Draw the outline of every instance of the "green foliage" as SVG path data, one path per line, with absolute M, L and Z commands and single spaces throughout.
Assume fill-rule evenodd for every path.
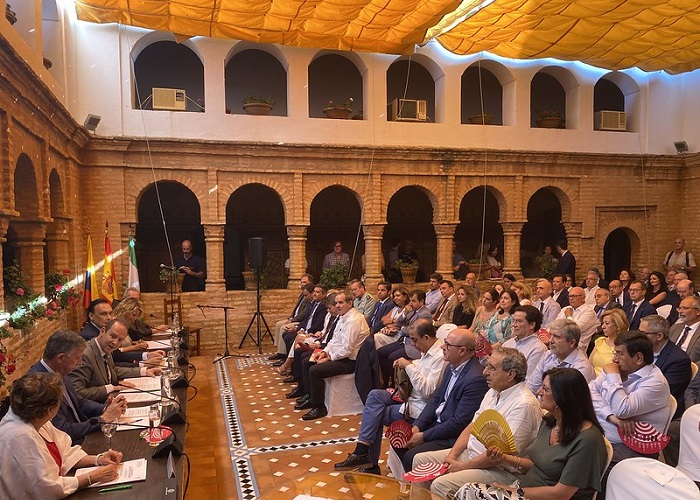
M 331 289 L 331 288 L 342 289 L 347 285 L 349 270 L 347 266 L 340 263 L 338 263 L 324 270 L 320 278 L 320 283 Z
M 274 108 L 276 104 L 276 102 L 274 98 L 270 96 L 266 97 L 263 97 L 255 95 L 247 95 L 243 101 L 243 104 L 251 104 L 253 103 L 266 104 Z

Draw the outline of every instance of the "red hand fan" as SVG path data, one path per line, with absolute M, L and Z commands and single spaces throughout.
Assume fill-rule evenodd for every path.
M 428 463 L 426 464 L 422 464 L 415 467 L 410 471 L 404 474 L 404 480 L 411 482 L 423 482 L 432 480 L 444 474 L 448 470 L 448 465 L 443 463 Z
M 398 420 L 391 423 L 387 429 L 385 435 L 389 440 L 392 447 L 399 449 L 405 448 L 406 444 L 412 436 L 413 431 L 411 425 L 404 420 Z
M 633 433 L 628 435 L 623 435 L 621 430 L 618 426 L 618 433 L 626 446 L 636 452 L 646 454 L 656 454 L 662 451 L 668 444 L 670 440 L 670 436 L 663 434 L 656 430 L 653 426 L 646 422 L 635 422 L 635 428 Z

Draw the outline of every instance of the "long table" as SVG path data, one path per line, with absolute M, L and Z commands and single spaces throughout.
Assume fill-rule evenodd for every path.
M 123 461 L 143 458 L 147 458 L 147 477 L 145 481 L 133 482 L 131 489 L 109 493 L 115 498 L 122 498 L 150 500 L 163 498 L 167 481 L 167 457 L 151 458 L 155 449 L 138 436 L 145 429 L 134 429 L 116 432 L 112 439 L 112 449 L 123 452 Z M 98 454 L 108 449 L 108 439 L 100 432 L 94 432 L 87 435 L 81 447 L 89 454 Z M 175 498 L 183 499 L 183 457 L 173 457 L 174 472 L 177 480 L 177 490 Z M 82 499 L 105 499 L 104 495 L 98 494 L 100 487 L 83 489 L 74 494 L 69 498 Z M 172 428 L 185 453 L 186 431 L 187 424 L 164 424 Z M 174 396 L 180 401 L 182 413 L 186 415 L 187 399 L 187 389 L 183 388 L 173 389 Z M 180 366 L 187 371 L 186 365 Z

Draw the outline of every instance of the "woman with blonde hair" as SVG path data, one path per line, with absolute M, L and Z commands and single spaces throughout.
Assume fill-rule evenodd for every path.
M 139 299 L 131 298 L 126 298 L 121 301 L 113 311 L 113 317 L 123 320 L 131 330 L 136 320 L 142 315 L 142 304 Z M 127 352 L 147 349 L 148 345 L 146 341 L 140 340 L 133 342 L 131 338 L 127 336 L 121 348 L 122 352 Z
M 510 288 L 514 291 L 518 297 L 520 305 L 532 305 L 532 300 L 531 302 L 532 294 L 532 290 L 530 286 L 526 283 L 518 280 L 512 283 Z
M 452 323 L 456 325 L 460 328 L 467 328 L 473 322 L 477 308 L 479 305 L 479 298 L 473 288 L 463 285 L 458 288 L 456 293 L 458 304 L 455 309 L 452 320 Z
M 614 353 L 614 345 L 615 341 L 619 335 L 629 330 L 630 325 L 625 313 L 621 308 L 615 308 L 604 312 L 601 317 L 601 325 L 604 336 L 597 339 L 594 343 L 594 348 L 589 357 L 589 360 L 594 367 L 596 377 L 601 373 L 604 366 L 612 361 Z

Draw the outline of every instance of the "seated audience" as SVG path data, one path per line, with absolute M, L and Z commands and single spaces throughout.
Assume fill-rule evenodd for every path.
M 455 308 L 452 319 L 452 323 L 462 328 L 468 328 L 473 322 L 478 304 L 479 298 L 472 287 L 465 285 L 458 287 L 456 294 L 458 304 Z
M 438 307 L 439 307 L 443 300 L 442 294 L 440 292 L 440 284 L 443 280 L 442 274 L 434 273 L 430 275 L 428 284 L 429 288 L 426 293 L 425 304 L 430 311 L 431 315 L 435 313 Z
M 129 386 L 124 384 L 123 379 L 144 376 L 152 376 L 160 375 L 161 369 L 157 367 L 147 368 L 115 366 L 112 354 L 127 336 L 128 326 L 120 319 L 112 319 L 105 325 L 105 330 L 96 337 L 88 342 L 82 358 L 82 363 L 73 370 L 69 375 L 77 393 L 86 398 L 102 403 L 106 402 L 111 392 L 122 390 Z
M 442 301 L 433 315 L 434 324 L 436 328 L 448 323 L 452 323 L 453 314 L 458 303 L 456 295 L 454 292 L 454 286 L 452 282 L 448 280 L 443 280 L 440 284 L 440 292 L 443 299 Z
M 544 354 L 534 369 L 528 372 L 527 385 L 533 393 L 537 393 L 542 384 L 543 374 L 553 368 L 559 367 L 566 368 L 574 368 L 581 372 L 587 382 L 592 381 L 595 377 L 594 369 L 583 351 L 578 348 L 581 332 L 578 326 L 574 321 L 567 319 L 554 320 L 549 329 L 551 337 L 549 345 L 550 350 Z
M 399 339 L 399 328 L 397 324 L 397 320 L 409 301 L 409 291 L 404 287 L 398 287 L 393 292 L 393 307 L 381 318 L 382 328 L 374 334 L 374 340 L 377 349 L 385 345 L 395 342 Z
M 674 324 L 669 333 L 670 340 L 678 345 L 681 349 L 687 353 L 692 362 L 700 362 L 700 331 L 697 326 L 700 326 L 700 298 L 691 295 L 682 299 L 678 307 L 679 319 L 678 323 Z M 680 286 L 683 286 L 682 281 Z
M 340 316 L 332 338 L 323 350 L 313 354 L 303 363 L 302 372 L 304 389 L 308 391 L 308 401 L 294 409 L 311 409 L 302 416 L 302 420 L 314 420 L 324 417 L 328 414 L 325 404 L 325 379 L 342 374 L 354 374 L 356 356 L 362 343 L 369 334 L 369 327 L 363 314 L 353 307 L 352 297 L 349 291 L 338 292 L 335 298 L 335 302 Z
M 528 305 L 518 307 L 513 314 L 512 329 L 513 334 L 502 346 L 515 349 L 524 355 L 526 359 L 528 367 L 528 374 L 532 374 L 547 351 L 545 344 L 539 338 L 535 333 L 540 329 L 542 318 L 542 314 L 534 306 Z
M 527 456 L 527 452 L 537 435 L 542 416 L 539 402 L 525 384 L 527 364 L 524 356 L 516 350 L 504 347 L 500 347 L 493 351 L 487 360 L 483 373 L 489 388 L 474 416 L 475 421 L 484 410 L 491 409 L 498 411 L 504 418 L 514 437 L 518 457 Z M 431 463 L 445 463 L 449 467 L 447 473 L 434 480 L 430 487 L 431 491 L 443 498 L 447 498 L 464 484 L 470 482 L 488 483 L 497 482 L 509 484 L 520 477 L 520 473 L 514 468 L 502 463 L 494 466 L 485 446 L 472 434 L 473 421 L 462 432 L 452 448 L 431 452 L 420 453 L 414 457 L 413 466 Z
M 378 462 L 380 456 L 383 426 L 387 426 L 396 420 L 405 419 L 410 423 L 419 416 L 439 384 L 443 373 L 444 366 L 442 346 L 444 342 L 436 337 L 436 330 L 428 319 L 418 319 L 409 328 L 409 335 L 412 343 L 421 353 L 420 359 L 411 361 L 405 358 L 400 358 L 394 362 L 395 368 L 404 369 L 412 385 L 410 396 L 406 403 L 397 402 L 388 391 L 383 389 L 375 389 L 370 392 L 363 411 L 359 437 L 354 451 L 342 462 L 335 464 L 335 470 L 343 470 L 366 466 L 358 471 L 380 474 Z
M 354 308 L 364 315 L 364 316 L 368 322 L 374 309 L 375 299 L 367 292 L 364 283 L 361 281 L 356 279 L 349 282 L 349 288 L 354 298 L 353 303 Z
M 570 318 L 577 323 L 581 331 L 581 338 L 579 342 L 579 347 L 585 354 L 589 343 L 596 330 L 599 323 L 594 310 L 590 305 L 585 303 L 585 293 L 583 289 L 579 287 L 572 287 L 569 291 L 568 299 L 570 304 L 563 308 L 556 319 L 563 319 Z
M 590 355 L 589 360 L 594 368 L 596 378 L 602 371 L 604 366 L 612 362 L 614 354 L 615 341 L 619 335 L 629 330 L 629 322 L 623 310 L 619 308 L 604 311 L 601 317 L 601 323 L 602 331 L 604 336 L 595 340 L 594 348 Z
M 630 324 L 630 330 L 638 330 L 641 319 L 642 318 L 649 315 L 656 314 L 656 309 L 645 298 L 647 286 L 644 282 L 638 280 L 631 283 L 628 290 L 630 296 L 630 300 L 623 308 L 625 311 Z
M 383 318 L 393 310 L 395 305 L 391 297 L 392 287 L 391 283 L 384 281 L 377 284 L 377 300 L 371 315 L 368 321 L 371 333 L 375 334 L 384 328 Z
M 660 272 L 654 271 L 650 274 L 648 286 L 646 291 L 645 298 L 649 303 L 656 308 L 664 304 L 668 291 L 665 276 Z
M 476 310 L 475 316 L 470 329 L 475 332 L 479 332 L 484 331 L 494 315 L 497 313 L 497 308 L 499 300 L 499 293 L 494 289 L 490 289 L 482 294 L 480 301 L 480 305 Z
M 539 499 L 592 499 L 596 492 L 604 491 L 601 478 L 607 457 L 601 426 L 597 421 L 591 402 L 591 397 L 584 378 L 579 371 L 571 368 L 555 368 L 546 373 L 539 393 L 541 409 L 547 412 L 527 458 L 504 454 L 496 447 L 488 448 L 488 457 L 492 466 L 501 465 L 524 473 L 518 487 L 496 483 L 492 485 L 506 490 L 516 498 Z M 457 492 L 455 499 L 475 498 L 468 495 L 475 493 L 477 498 L 490 498 L 480 496 L 482 485 L 468 483 Z
M 555 274 L 552 279 L 552 296 L 555 301 L 559 304 L 561 309 L 569 306 L 568 293 L 568 289 L 566 285 L 566 279 L 565 275 L 559 274 Z
M 290 316 L 277 322 L 274 327 L 274 345 L 278 346 L 278 352 L 267 359 L 271 361 L 277 360 L 281 361 L 278 366 L 280 366 L 286 357 L 286 351 L 280 350 L 286 347 L 281 347 L 282 341 L 283 328 L 290 323 L 297 323 L 304 317 L 308 296 L 312 293 L 313 289 L 310 291 L 305 291 L 306 285 L 313 284 L 313 277 L 309 274 L 303 274 L 299 281 L 301 290 Z
M 108 398 L 105 405 L 80 396 L 75 390 L 71 381 L 68 376 L 81 361 L 87 344 L 85 340 L 77 334 L 69 330 L 58 330 L 51 335 L 47 341 L 42 358 L 30 368 L 29 373 L 57 373 L 60 377 L 63 392 L 58 412 L 52 419 L 52 424 L 58 429 L 68 434 L 71 438 L 74 445 L 82 443 L 87 434 L 100 430 L 100 425 L 104 422 L 116 421 L 126 410 L 126 400 L 121 396 L 114 398 Z
M 526 283 L 521 281 L 516 281 L 512 283 L 510 288 L 516 293 L 520 305 L 532 305 L 532 290 L 530 286 Z
M 592 306 L 595 304 L 595 292 L 600 289 L 600 271 L 596 268 L 589 268 L 587 272 L 586 277 L 582 286 L 584 290 L 585 296 L 585 302 Z
M 622 285 L 623 291 L 627 292 L 629 287 L 632 282 L 636 280 L 636 276 L 631 270 L 627 269 L 621 269 L 619 276 L 619 280 Z
M 483 327 L 482 332 L 489 342 L 495 346 L 501 345 L 502 343 L 510 338 L 512 331 L 512 316 L 519 304 L 518 298 L 516 294 L 513 290 L 507 289 L 500 294 L 497 313 L 493 315 L 490 321 Z
M 0 423 L 0 462 L 2 469 L 0 476 L 0 498 L 9 499 L 61 499 L 93 484 L 114 480 L 118 476 L 117 468 L 123 453 L 111 450 L 95 455 L 89 455 L 78 446 L 71 446 L 71 439 L 69 435 L 55 428 L 51 422 L 59 410 L 63 393 L 63 389 L 60 377 L 52 373 L 32 373 L 13 382 L 10 398 L 11 408 Z M 71 469 L 98 466 L 94 471 L 74 477 L 67 475 Z
M 541 327 L 546 329 L 552 321 L 554 321 L 561 310 L 561 306 L 552 295 L 553 290 L 552 285 L 547 279 L 539 279 L 536 283 L 536 289 L 535 294 L 536 300 L 533 304 L 543 315 L 542 323 Z

